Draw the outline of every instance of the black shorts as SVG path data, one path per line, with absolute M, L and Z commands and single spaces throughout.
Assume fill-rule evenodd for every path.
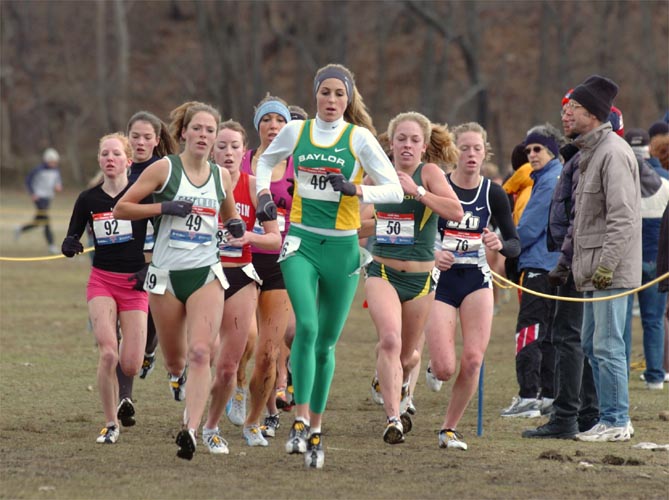
M 480 289 L 492 288 L 492 282 L 490 273 L 473 266 L 456 267 L 440 273 L 439 279 L 436 290 L 435 299 L 450 305 L 456 308 L 459 308 L 466 296 Z
M 267 254 L 253 253 L 252 259 L 255 269 L 262 281 L 262 285 L 260 285 L 260 291 L 277 290 L 275 289 L 285 290 L 286 288 L 280 266 L 277 262 L 279 254 Z
M 229 288 L 225 290 L 225 300 L 229 299 L 236 293 L 250 283 L 255 282 L 255 280 L 246 273 L 242 267 L 231 267 L 223 269 L 229 284 Z

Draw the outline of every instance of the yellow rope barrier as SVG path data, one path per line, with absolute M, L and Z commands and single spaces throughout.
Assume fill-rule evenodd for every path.
M 669 277 L 669 272 L 664 274 L 649 282 L 637 288 L 609 296 L 588 298 L 564 297 L 545 294 L 531 290 L 515 283 L 500 275 L 491 270 L 491 272 L 494 278 L 506 284 L 510 287 L 516 288 L 526 293 L 540 297 L 556 300 L 572 302 L 595 302 L 611 300 L 633 294 L 639 291 L 643 290 L 652 286 L 660 281 Z
M 65 256 L 61 254 L 60 255 L 56 255 L 41 257 L 31 257 L 27 258 L 11 257 L 0 257 L 0 261 L 17 262 L 27 262 L 42 261 L 55 260 L 65 258 Z M 95 247 L 89 247 L 84 249 L 82 253 L 87 253 L 93 251 Z

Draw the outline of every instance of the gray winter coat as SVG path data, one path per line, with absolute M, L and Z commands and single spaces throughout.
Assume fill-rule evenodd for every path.
M 641 250 L 640 182 L 637 161 L 631 147 L 611 129 L 608 122 L 576 138 L 575 144 L 580 150 L 580 177 L 576 191 L 576 197 L 573 242 L 574 251 L 572 269 L 577 289 L 581 291 L 595 291 L 591 279 L 599 264 L 613 271 L 613 282 L 610 288 L 636 289 L 641 283 Z

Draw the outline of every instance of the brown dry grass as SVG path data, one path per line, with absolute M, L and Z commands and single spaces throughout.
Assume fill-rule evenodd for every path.
M 123 430 L 117 446 L 96 445 L 94 440 L 103 420 L 95 386 L 97 353 L 86 323 L 85 288 L 89 263 L 84 255 L 74 259 L 18 263 L 0 261 L 0 498 L 447 498 L 666 498 L 669 487 L 669 453 L 634 450 L 631 445 L 643 441 L 669 443 L 668 423 L 658 419 L 658 413 L 669 408 L 667 390 L 649 392 L 633 371 L 630 392 L 636 436 L 631 443 L 598 444 L 520 439 L 521 430 L 538 424 L 538 420 L 502 420 L 498 410 L 507 405 L 516 388 L 513 359 L 513 333 L 517 309 L 513 299 L 495 319 L 494 332 L 486 360 L 484 434 L 476 438 L 476 401 L 471 404 L 460 426 L 470 447 L 466 452 L 440 450 L 436 438 L 449 392 L 448 384 L 440 393 L 428 392 L 421 378 L 417 390 L 414 429 L 403 445 L 391 447 L 381 440 L 384 422 L 383 411 L 370 400 L 369 383 L 373 370 L 375 332 L 358 296 L 337 351 L 338 364 L 325 421 L 326 466 L 322 471 L 306 471 L 300 458 L 282 452 L 292 415 L 284 415 L 277 439 L 267 449 L 249 448 L 242 441 L 240 430 L 225 420 L 220 425 L 232 448 L 230 456 L 210 456 L 200 448 L 191 463 L 176 458 L 174 440 L 183 407 L 170 398 L 164 372 L 160 367 L 146 380 L 136 380 L 137 426 Z M 13 191 L 0 193 L 0 256 L 37 256 L 46 254 L 41 233 L 25 234 L 17 244 L 12 241 L 12 225 L 32 215 L 29 200 Z M 60 196 L 53 209 L 58 242 L 63 237 L 75 193 Z M 640 358 L 640 326 L 635 319 L 635 360 Z

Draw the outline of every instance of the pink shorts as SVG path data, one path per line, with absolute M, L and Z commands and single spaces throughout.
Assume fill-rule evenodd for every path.
M 148 313 L 148 294 L 144 291 L 134 290 L 135 280 L 127 281 L 133 273 L 116 273 L 102 270 L 92 267 L 91 272 L 87 286 L 87 302 L 96 297 L 109 297 L 115 300 L 119 312 L 138 310 Z

